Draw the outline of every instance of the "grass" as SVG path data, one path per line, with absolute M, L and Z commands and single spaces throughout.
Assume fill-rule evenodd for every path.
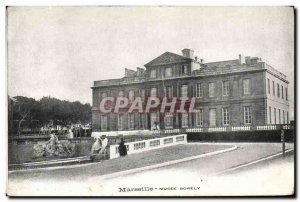
M 55 170 L 38 170 L 31 172 L 26 172 L 26 176 L 24 173 L 20 172 L 11 173 L 9 177 L 12 179 L 15 177 L 20 178 L 33 178 L 46 179 L 51 177 L 51 179 L 68 180 L 72 179 L 73 180 L 77 179 L 78 180 L 84 179 L 88 177 L 98 176 L 106 174 L 128 170 L 162 163 L 170 161 L 198 155 L 232 147 L 233 146 L 227 145 L 177 145 L 154 150 L 148 151 L 114 159 L 109 160 L 99 163 L 87 165 L 79 167 L 69 168 L 63 168 Z

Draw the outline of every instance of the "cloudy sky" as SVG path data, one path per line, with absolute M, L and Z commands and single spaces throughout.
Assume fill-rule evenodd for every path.
M 92 102 L 92 92 L 90 88 L 95 80 L 118 78 L 124 76 L 124 68 L 132 68 L 141 67 L 148 62 L 166 51 L 181 54 L 181 50 L 185 48 L 192 48 L 197 56 L 208 62 L 238 58 L 238 54 L 261 57 L 265 61 L 288 76 L 290 97 L 290 105 L 293 106 L 294 76 L 294 34 L 293 9 L 288 7 L 166 7 L 9 7 L 8 12 L 8 27 L 7 31 L 8 47 L 8 95 L 13 96 L 20 95 L 32 97 L 38 99 L 44 96 L 51 96 L 72 101 Z

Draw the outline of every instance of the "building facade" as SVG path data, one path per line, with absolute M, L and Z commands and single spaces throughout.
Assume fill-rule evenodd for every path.
M 93 95 L 92 126 L 94 131 L 114 131 L 150 129 L 154 122 L 158 122 L 161 129 L 191 128 L 198 127 L 217 127 L 276 124 L 285 124 L 289 122 L 288 82 L 285 75 L 276 70 L 257 57 L 243 57 L 239 55 L 238 59 L 208 63 L 205 63 L 194 56 L 193 50 L 189 49 L 183 49 L 182 55 L 166 52 L 146 64 L 145 68 L 139 68 L 135 71 L 129 69 L 125 69 L 125 77 L 117 79 L 94 81 L 94 86 L 92 87 Z M 162 112 L 158 109 L 152 109 L 148 112 L 138 112 L 128 113 L 126 110 L 115 113 L 102 113 L 99 108 L 101 101 L 107 97 L 127 97 L 131 103 L 137 96 L 141 98 L 144 104 L 148 97 L 168 98 L 181 97 L 187 98 L 187 103 L 191 102 L 191 98 L 195 98 L 194 106 L 197 112 L 184 112 L 176 113 Z

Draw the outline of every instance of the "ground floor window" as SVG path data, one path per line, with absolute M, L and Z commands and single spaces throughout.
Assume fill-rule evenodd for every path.
M 244 124 L 252 124 L 252 110 L 250 106 L 246 106 L 245 108 L 244 106 Z
M 223 125 L 229 125 L 229 109 L 227 108 L 222 108 L 222 121 Z
M 209 125 L 212 126 L 216 126 L 216 109 L 209 109 Z
M 188 126 L 188 113 L 182 113 L 182 128 L 187 128 Z
M 278 114 L 279 118 L 278 116 L 279 120 L 279 124 L 281 124 L 281 111 L 282 110 L 278 109 Z
M 150 114 L 151 124 L 151 128 L 154 124 L 154 122 L 158 122 L 157 117 L 157 113 L 155 112 Z
M 145 114 L 141 113 L 139 115 L 139 125 L 141 129 L 145 129 L 146 127 L 145 128 L 146 124 L 146 121 Z
M 107 128 L 107 116 L 105 115 L 101 115 L 101 130 L 105 130 L 106 132 Z
M 173 128 L 173 114 L 171 113 L 166 113 L 165 116 L 164 121 L 165 119 L 165 128 Z
M 135 114 L 131 113 L 129 114 L 128 115 L 128 128 L 130 129 L 134 129 L 134 115 Z
M 276 108 L 274 108 L 274 124 L 278 123 L 277 122 L 276 117 Z
M 197 111 L 196 114 L 196 126 L 198 127 L 203 126 L 203 109 L 199 109 L 198 113 Z
M 272 124 L 272 116 L 271 113 L 272 115 L 271 108 L 272 107 L 269 107 L 269 123 Z
M 118 114 L 118 130 L 123 130 L 123 121 L 124 115 L 122 114 Z

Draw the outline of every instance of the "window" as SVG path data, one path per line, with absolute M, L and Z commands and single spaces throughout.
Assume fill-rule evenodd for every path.
M 188 86 L 186 85 L 182 85 L 181 88 L 181 96 L 183 97 L 187 97 L 188 95 Z
M 222 84 L 222 95 L 224 96 L 228 96 L 229 94 L 229 81 L 227 80 L 225 81 L 223 81 Z
M 286 123 L 285 120 L 285 111 L 283 110 L 282 109 L 283 121 L 282 123 L 285 124 Z
M 129 114 L 128 115 L 128 128 L 130 129 L 134 129 L 134 115 L 135 114 L 131 113 Z
M 165 67 L 165 77 L 171 77 L 172 75 L 172 68 L 171 67 L 167 67 L 166 69 Z
M 273 96 L 275 96 L 275 85 L 274 81 L 272 81 L 273 91 Z
M 134 101 L 134 92 L 135 91 L 131 90 L 129 92 L 129 101 L 132 102 Z
M 166 113 L 165 116 L 164 121 L 165 119 L 165 128 L 173 128 L 173 114 L 171 113 Z
M 244 124 L 251 124 L 252 122 L 252 112 L 251 107 L 247 106 L 245 107 L 244 108 Z
M 288 100 L 288 90 L 289 89 L 285 88 L 286 96 L 286 100 Z
M 283 100 L 284 98 L 284 90 L 282 85 L 281 87 L 281 94 Z
M 277 97 L 280 97 L 280 90 L 278 82 L 277 85 Z
M 268 94 L 270 94 L 270 81 L 271 80 L 267 79 L 267 84 Z
M 101 115 L 101 129 L 106 131 L 107 129 L 107 116 L 103 115 Z
M 281 111 L 282 110 L 278 109 L 278 121 L 280 125 L 281 123 Z
M 146 127 L 145 128 L 146 124 L 146 118 L 145 117 L 146 115 L 142 113 L 140 113 L 139 116 L 139 125 L 141 129 L 145 129 Z
M 123 114 L 118 114 L 118 130 L 123 130 Z
M 172 98 L 173 97 L 173 93 L 172 86 L 166 86 L 165 89 L 165 96 L 168 98 Z
M 215 83 L 209 83 L 209 97 L 214 97 L 215 95 Z
M 150 78 L 156 78 L 156 70 L 151 70 L 150 73 Z
M 289 124 L 289 113 L 287 111 L 287 124 Z
M 200 98 L 201 96 L 202 98 L 202 92 L 201 83 L 197 83 L 199 84 L 196 84 L 196 97 Z
M 151 88 L 150 95 L 152 97 L 157 97 L 157 88 Z
M 246 95 L 250 94 L 250 79 L 244 79 L 243 82 L 243 94 Z
M 181 73 L 183 74 L 187 74 L 187 65 L 183 65 L 181 68 Z
M 229 109 L 227 108 L 222 108 L 222 121 L 223 125 L 229 125 Z
M 157 114 L 155 112 L 150 114 L 151 124 L 151 128 L 154 124 L 154 122 L 158 122 L 157 118 Z
M 120 97 L 124 97 L 124 91 L 119 91 L 118 96 Z
M 269 105 L 269 123 L 272 124 L 272 118 L 271 113 L 272 115 L 271 111 L 271 107 Z
M 274 121 L 275 125 L 277 121 L 276 118 L 276 108 L 274 106 Z
M 209 109 L 209 125 L 212 126 L 216 126 L 216 109 Z
M 145 99 L 145 89 L 140 89 L 140 96 L 143 102 Z
M 186 113 L 182 113 L 182 128 L 187 128 L 188 126 L 188 113 L 184 112 Z
M 203 109 L 199 109 L 199 110 L 196 114 L 196 125 L 197 127 L 202 126 L 203 126 Z

